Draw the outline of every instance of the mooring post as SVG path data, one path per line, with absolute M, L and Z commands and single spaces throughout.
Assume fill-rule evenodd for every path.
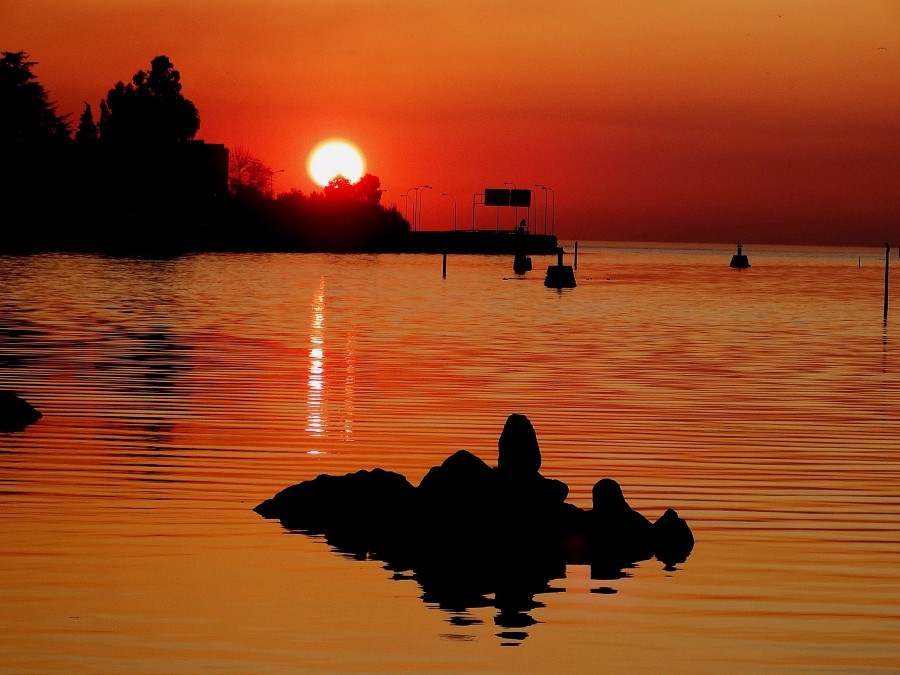
M 442 271 L 443 278 L 446 278 L 447 274 L 447 254 L 443 252 Z
M 884 291 L 884 322 L 887 323 L 888 311 L 889 283 L 889 269 L 890 247 L 889 243 L 885 242 L 885 248 L 886 252 L 885 259 L 885 268 Z
M 574 257 L 573 266 L 574 270 L 577 270 L 578 266 L 578 241 L 574 241 Z

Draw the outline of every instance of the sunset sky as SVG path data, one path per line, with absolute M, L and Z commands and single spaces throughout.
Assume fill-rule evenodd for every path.
M 547 185 L 555 198 L 556 234 L 565 239 L 879 245 L 900 240 L 900 2 L 893 0 L 693 0 L 454 2 L 294 0 L 195 0 L 191 2 L 119 0 L 1 0 L 0 51 L 26 51 L 38 65 L 33 70 L 59 108 L 76 122 L 85 101 L 94 108 L 118 80 L 126 81 L 159 54 L 167 55 L 182 74 L 183 93 L 199 107 L 201 140 L 249 150 L 277 170 L 276 190 L 319 190 L 305 170 L 308 152 L 323 139 L 337 136 L 354 142 L 365 154 L 367 171 L 381 177 L 385 202 L 403 209 L 406 190 L 427 183 L 435 189 L 423 192 L 423 229 L 453 228 L 455 197 L 459 227 L 472 227 L 473 195 L 489 187 Z M 537 188 L 531 228 L 542 232 L 545 192 Z M 478 226 L 495 225 L 494 210 L 478 207 Z M 503 213 L 502 225 L 511 227 L 514 215 Z

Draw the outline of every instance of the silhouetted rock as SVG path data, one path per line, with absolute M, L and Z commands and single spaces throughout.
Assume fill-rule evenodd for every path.
M 0 390 L 0 432 L 13 432 L 22 430 L 42 417 L 41 413 L 34 408 L 26 401 L 11 391 L 5 390 Z
M 423 478 L 418 488 L 418 492 L 421 498 L 434 502 L 452 501 L 466 498 L 468 491 L 483 492 L 491 475 L 491 468 L 482 460 L 467 450 L 459 450 L 445 460 L 441 465 L 431 468 Z
M 541 456 L 535 431 L 531 423 L 526 416 L 514 413 L 509 416 L 505 424 L 498 443 L 498 469 L 512 475 L 536 474 L 539 470 L 541 465 Z
M 515 527 L 521 530 L 536 530 L 555 523 L 562 516 L 559 512 L 568 494 L 568 486 L 561 481 L 546 478 L 535 472 L 523 474 L 506 472 L 499 467 L 493 470 L 490 482 L 494 507 L 498 520 L 508 527 Z
M 446 459 L 442 464 L 431 468 L 422 480 L 416 491 L 416 530 L 419 547 L 444 551 L 448 548 L 459 550 L 479 549 L 489 544 L 493 523 L 493 511 L 491 481 L 492 469 L 482 460 L 466 450 L 460 450 Z
M 588 535 L 591 540 L 593 554 L 602 557 L 631 562 L 648 558 L 653 555 L 653 535 L 652 526 L 649 520 L 629 506 L 618 483 L 611 478 L 603 478 L 593 486 L 593 509 L 590 514 Z
M 329 544 L 356 557 L 380 557 L 399 579 L 416 579 L 423 591 L 422 599 L 456 615 L 461 624 L 478 621 L 463 614 L 470 608 L 493 606 L 499 611 L 494 623 L 505 628 L 523 628 L 535 622 L 528 612 L 540 605 L 533 596 L 554 591 L 548 581 L 565 576 L 566 564 L 590 564 L 592 579 L 617 579 L 628 575 L 623 570 L 654 555 L 668 567 L 685 560 L 695 543 L 687 523 L 671 508 L 654 524 L 629 506 L 617 481 L 605 477 L 593 487 L 593 510 L 586 511 L 566 502 L 568 485 L 540 475 L 541 457 L 535 430 L 526 416 L 512 413 L 506 421 L 498 443 L 498 464 L 493 468 L 469 451 L 461 449 L 428 471 L 416 488 L 403 475 L 378 469 L 337 476 L 323 475 L 287 488 L 253 509 L 267 518 L 278 518 L 286 528 L 324 534 Z M 411 569 L 412 577 L 399 573 Z
M 686 521 L 678 515 L 674 509 L 670 508 L 652 525 L 656 557 L 668 567 L 685 561 L 692 550 L 694 545 L 694 537 Z
M 324 534 L 332 539 L 339 548 L 355 554 L 378 553 L 398 544 L 405 533 L 404 526 L 412 511 L 415 488 L 400 474 L 377 468 L 370 471 L 363 470 L 341 476 L 323 474 L 312 480 L 302 482 L 287 488 L 255 507 L 254 511 L 267 518 L 278 518 L 285 527 Z

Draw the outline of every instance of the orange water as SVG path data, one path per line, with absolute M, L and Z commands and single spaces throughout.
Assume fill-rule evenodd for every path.
M 729 270 L 730 247 L 580 245 L 575 289 L 545 289 L 542 270 L 555 259 L 535 257 L 535 271 L 517 279 L 505 257 L 450 256 L 445 280 L 439 256 L 203 255 L 162 261 L 55 255 L 0 258 L 0 388 L 14 388 L 45 414 L 23 433 L 0 435 L 0 670 L 61 672 L 326 671 L 584 672 L 863 671 L 900 669 L 900 379 L 896 365 L 900 308 L 883 324 L 884 250 L 745 248 L 753 268 Z M 541 442 L 544 475 L 566 481 L 574 504 L 589 506 L 592 483 L 605 475 L 619 480 L 630 504 L 654 520 L 670 505 L 689 521 L 698 542 L 691 557 L 671 573 L 654 559 L 640 564 L 621 580 L 597 582 L 583 566 L 571 566 L 530 614 L 537 622 L 512 640 L 501 637 L 492 608 L 472 609 L 463 620 L 422 601 L 416 581 L 395 579 L 379 562 L 342 558 L 319 539 L 284 533 L 279 524 L 259 518 L 250 508 L 287 485 L 316 476 L 379 466 L 404 473 L 416 484 L 430 467 L 463 446 L 493 464 L 500 430 L 511 411 L 528 414 Z M 602 584 L 616 594 L 590 593 Z

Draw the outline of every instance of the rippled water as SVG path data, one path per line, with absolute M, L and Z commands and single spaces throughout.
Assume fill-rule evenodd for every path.
M 882 323 L 884 250 L 746 248 L 752 269 L 729 270 L 730 247 L 580 245 L 577 289 L 548 291 L 542 284 L 547 258 L 535 258 L 535 271 L 517 279 L 505 257 L 450 256 L 445 280 L 439 256 L 202 255 L 160 261 L 60 255 L 0 258 L 0 388 L 15 389 L 45 414 L 24 432 L 0 435 L 0 669 L 14 671 L 481 671 L 868 671 L 900 669 L 900 392 L 896 361 L 900 306 Z M 626 578 L 598 583 L 583 566 L 571 566 L 528 614 L 536 621 L 508 639 L 490 607 L 450 614 L 423 600 L 415 580 L 397 579 L 377 562 L 342 558 L 319 539 L 289 534 L 250 510 L 284 486 L 316 476 L 379 466 L 406 474 L 413 483 L 453 451 L 465 447 L 494 464 L 497 438 L 509 412 L 528 414 L 539 436 L 545 475 L 568 482 L 571 502 L 589 507 L 591 485 L 605 475 L 619 480 L 631 505 L 654 520 L 670 505 L 689 521 L 698 542 L 691 556 L 673 573 L 654 560 L 641 563 Z

